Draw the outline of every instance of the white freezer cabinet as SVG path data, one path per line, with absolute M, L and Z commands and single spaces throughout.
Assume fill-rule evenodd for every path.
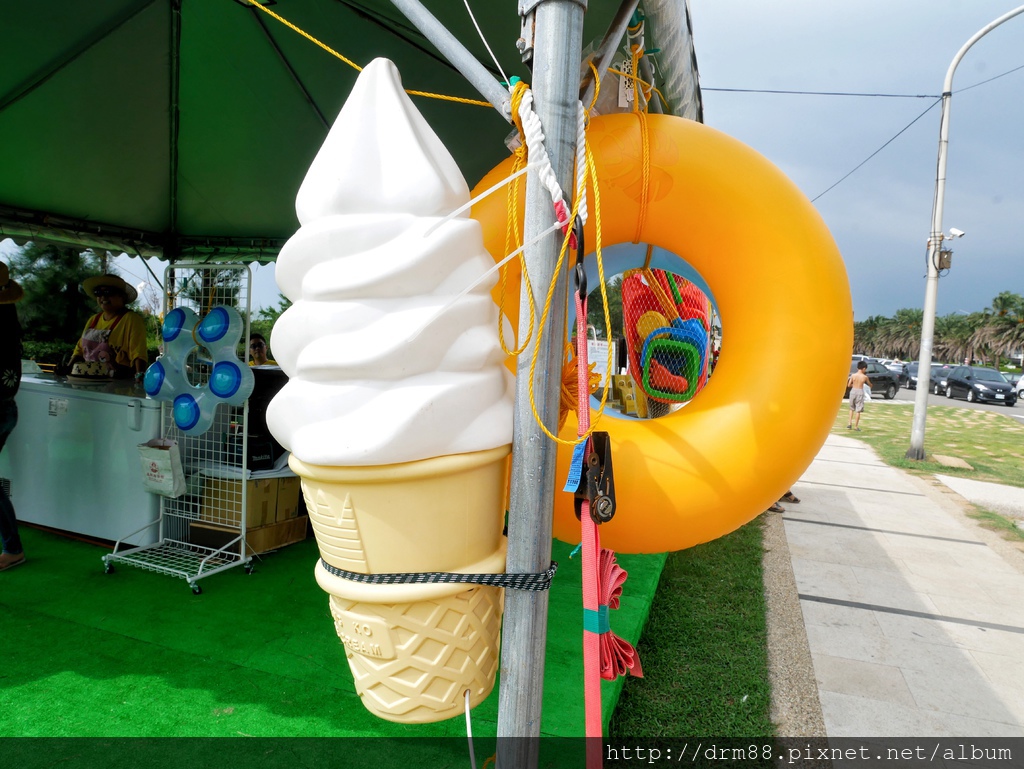
M 119 540 L 159 518 L 159 497 L 144 490 L 137 446 L 161 434 L 161 403 L 147 399 L 141 389 L 128 382 L 77 385 L 48 374 L 24 376 L 16 398 L 20 418 L 0 457 L 0 477 L 10 479 L 12 500 L 19 520 L 100 539 Z M 149 544 L 158 538 L 155 525 L 128 540 L 134 544 Z

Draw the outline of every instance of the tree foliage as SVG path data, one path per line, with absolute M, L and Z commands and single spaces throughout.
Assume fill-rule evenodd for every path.
M 991 306 L 980 312 L 968 313 L 957 313 L 936 317 L 933 335 L 933 357 L 944 362 L 957 362 L 970 358 L 999 366 L 1003 358 L 1020 356 L 1024 348 L 1024 296 L 1004 290 L 992 300 Z M 900 309 L 893 317 L 873 316 L 863 321 L 854 323 L 854 351 L 882 358 L 901 357 L 907 359 L 919 358 L 923 311 L 915 309 Z
M 292 302 L 282 295 L 279 294 L 277 307 L 267 307 L 261 308 L 257 314 L 250 319 L 250 333 L 260 333 L 270 344 L 271 338 L 271 334 L 273 327 L 282 314 L 286 310 L 291 306 Z M 273 351 L 268 349 L 268 354 Z
M 29 243 L 10 256 L 10 274 L 22 285 L 26 297 L 17 305 L 26 340 L 43 343 L 66 343 L 73 347 L 89 317 L 97 311 L 96 303 L 79 288 L 85 279 L 102 273 L 102 261 L 91 249 L 83 251 L 60 246 Z
M 611 334 L 613 338 L 622 336 L 624 327 L 622 297 L 622 275 L 616 275 L 606 282 L 606 291 L 608 298 L 608 307 L 611 325 Z M 589 293 L 587 305 L 587 323 L 594 328 L 599 339 L 605 340 L 608 334 L 604 314 L 604 303 L 599 286 Z

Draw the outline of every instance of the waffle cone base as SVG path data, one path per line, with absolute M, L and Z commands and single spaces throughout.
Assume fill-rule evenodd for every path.
M 306 503 L 323 561 L 335 568 L 363 574 L 436 572 L 499 573 L 505 571 L 503 527 L 509 446 L 496 449 L 385 466 L 343 468 L 308 465 L 292 456 L 290 466 L 301 477 Z M 364 707 L 386 720 L 407 723 L 426 723 L 459 716 L 465 712 L 467 691 L 471 708 L 484 700 L 492 690 L 497 669 L 503 593 L 499 587 L 453 583 L 368 585 L 342 578 L 317 563 L 316 580 L 329 595 L 331 613 Z

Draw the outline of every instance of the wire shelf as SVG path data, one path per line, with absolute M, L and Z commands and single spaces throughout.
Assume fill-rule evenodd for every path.
M 151 571 L 187 580 L 194 592 L 200 592 L 196 581 L 200 579 L 250 561 L 251 560 L 223 548 L 219 549 L 169 539 L 165 539 L 158 543 L 102 557 L 110 572 L 114 563 L 125 564 Z M 224 547 L 238 546 L 241 540 L 240 536 Z
M 162 498 L 160 516 L 158 541 L 152 545 L 127 549 L 123 539 L 115 544 L 114 552 L 103 557 L 107 571 L 112 571 L 112 563 L 121 563 L 187 580 L 195 593 L 201 592 L 196 580 L 233 567 L 251 563 L 245 530 L 267 522 L 252 517 L 260 508 L 249 503 L 249 487 L 260 488 L 248 481 L 247 454 L 248 402 L 240 406 L 218 404 L 211 429 L 199 435 L 187 435 L 176 427 L 170 403 L 162 404 L 163 437 L 177 441 L 186 478 L 186 495 L 175 499 Z M 164 313 L 179 307 L 191 309 L 202 319 L 218 304 L 238 309 L 246 323 L 236 353 L 243 364 L 247 361 L 249 332 L 251 273 L 246 265 L 176 262 L 165 269 Z M 185 360 L 185 376 L 193 387 L 207 386 L 213 367 L 212 354 L 198 343 Z

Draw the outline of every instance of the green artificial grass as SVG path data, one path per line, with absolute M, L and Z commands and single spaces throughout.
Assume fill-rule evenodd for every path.
M 22 535 L 29 563 L 0 575 L 0 594 L 5 664 L 0 667 L 0 736 L 69 737 L 453 737 L 466 735 L 464 718 L 423 725 L 395 724 L 372 716 L 360 703 L 328 610 L 327 597 L 313 580 L 316 545 L 311 538 L 264 557 L 251 576 L 238 567 L 202 580 L 203 594 L 194 597 L 184 581 L 119 564 L 114 574 L 104 574 L 100 557 L 110 550 L 23 526 Z M 555 542 L 553 556 L 560 566 L 551 589 L 544 687 L 542 735 L 577 737 L 585 733 L 582 690 L 580 561 L 568 557 L 570 546 Z M 619 556 L 630 575 L 620 609 L 610 613 L 613 631 L 634 643 L 639 637 L 666 557 L 662 556 Z M 492 738 L 496 732 L 498 685 L 488 699 L 473 711 L 473 735 Z M 605 719 L 611 715 L 623 683 L 605 682 L 603 693 Z
M 770 718 L 770 687 L 768 675 L 766 613 L 763 586 L 762 550 L 763 541 L 760 518 L 721 539 L 669 555 L 639 648 L 645 678 L 627 680 L 609 731 L 609 739 L 633 744 L 628 740 L 704 736 L 756 738 L 774 736 L 775 730 Z

